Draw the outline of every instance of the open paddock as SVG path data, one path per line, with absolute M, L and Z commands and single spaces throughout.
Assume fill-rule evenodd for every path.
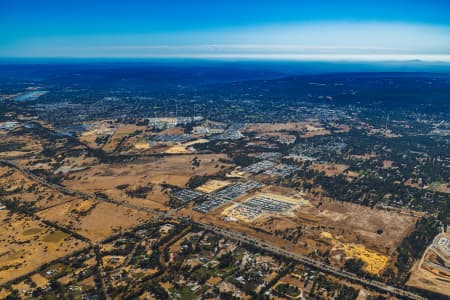
M 1 251 L 0 256 L 0 284 L 4 283 L 34 270 L 44 264 L 58 258 L 69 254 L 86 246 L 86 243 L 76 239 L 61 231 L 55 229 L 34 218 L 16 213 L 11 213 L 6 210 L 0 210 L 0 247 Z
M 105 164 L 98 164 L 89 169 L 78 172 L 76 180 L 66 180 L 64 182 L 76 189 L 89 190 L 93 190 L 98 189 L 99 191 L 114 187 L 118 185 L 125 184 L 134 185 L 138 183 L 149 183 L 158 184 L 165 183 L 182 187 L 186 184 L 191 177 L 197 175 L 214 175 L 222 169 L 231 165 L 219 161 L 219 159 L 227 159 L 226 155 L 220 154 L 200 154 L 198 155 L 169 155 L 161 157 L 151 157 L 136 162 Z M 199 162 L 199 166 L 193 166 L 194 157 Z
M 154 215 L 152 214 L 103 202 L 98 202 L 86 212 L 80 212 L 79 209 L 83 204 L 79 201 L 64 204 L 39 212 L 39 216 L 43 218 L 69 228 L 81 235 L 93 241 L 101 241 L 110 236 L 119 233 L 143 223 Z
M 76 197 L 66 195 L 45 186 L 30 179 L 21 172 L 14 168 L 0 166 L 0 179 L 3 191 L 2 199 L 6 201 L 18 201 L 21 205 L 33 206 L 38 209 L 45 209 L 45 208 L 63 203 L 73 201 L 77 199 Z
M 129 124 L 115 124 L 114 132 L 103 146 L 102 148 L 104 151 L 111 152 L 117 149 L 121 144 L 125 142 L 124 148 L 126 146 L 126 142 L 134 143 L 139 138 L 139 135 L 136 136 L 135 132 L 142 132 L 148 129 L 146 126 L 140 126 Z M 129 141 L 130 138 L 133 141 Z
M 9 131 L 4 131 L 0 130 L 0 158 L 5 159 L 11 159 L 20 157 L 25 156 L 35 156 L 42 152 L 43 148 L 41 139 L 38 138 L 27 132 L 23 132 L 19 135 L 15 133 L 15 130 Z
M 332 177 L 337 175 L 341 175 L 342 174 L 352 178 L 358 177 L 360 175 L 357 173 L 352 171 L 348 171 L 349 167 L 351 166 L 341 164 L 329 163 L 331 164 L 319 163 L 312 163 L 312 168 L 320 172 L 324 172 L 326 176 Z
M 97 193 L 103 193 L 112 199 L 123 200 L 136 205 L 143 206 L 154 209 L 167 209 L 166 204 L 169 200 L 169 192 L 162 187 L 167 184 L 176 186 L 183 189 L 192 176 L 215 175 L 230 164 L 219 162 L 219 159 L 223 159 L 227 156 L 220 154 L 209 154 L 207 155 L 170 155 L 162 157 L 152 157 L 142 161 L 137 162 L 109 164 L 99 164 L 94 166 L 89 169 L 80 171 L 67 177 L 62 184 L 68 186 L 72 189 L 92 194 Z M 147 192 L 135 197 L 130 191 L 138 190 L 143 187 L 148 187 Z M 193 164 L 194 161 L 199 161 L 199 166 Z

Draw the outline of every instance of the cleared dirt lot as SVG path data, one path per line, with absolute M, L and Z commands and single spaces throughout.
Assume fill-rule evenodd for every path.
M 450 274 L 442 272 L 438 269 L 423 266 L 419 267 L 420 261 L 415 263 L 415 264 L 411 270 L 411 274 L 409 279 L 406 284 L 412 287 L 430 291 L 444 295 L 450 296 Z
M 40 221 L 27 216 L 9 212 L 5 210 L 0 210 L 0 284 L 4 283 L 34 270 L 41 265 L 85 247 L 87 244 L 71 237 L 67 234 L 46 225 Z
M 342 253 L 348 258 L 353 258 L 362 260 L 364 263 L 364 268 L 367 272 L 372 274 L 379 275 L 385 267 L 389 259 L 389 255 L 384 255 L 376 251 L 368 249 L 363 244 L 349 243 L 343 243 L 332 236 L 329 232 L 323 231 L 320 236 L 324 240 L 329 241 L 333 246 L 331 253 L 332 259 L 338 260 L 338 261 L 342 259 Z
M 39 216 L 43 218 L 64 226 L 93 241 L 100 241 L 113 234 L 119 233 L 125 230 L 143 223 L 153 216 L 148 213 L 103 202 L 91 201 L 88 203 L 83 200 L 73 202 L 64 204 L 39 212 Z
M 364 244 L 369 248 L 377 250 L 385 254 L 391 254 L 405 237 L 414 229 L 417 218 L 396 212 L 392 212 L 385 210 L 375 209 L 345 202 L 339 202 L 326 199 L 321 199 L 322 204 L 319 208 L 313 205 L 296 211 L 296 216 L 301 219 L 306 223 L 317 224 L 326 229 L 335 236 L 340 236 L 342 242 L 353 242 L 357 241 Z M 382 230 L 381 234 L 377 233 L 378 230 Z
M 196 188 L 196 190 L 206 193 L 210 193 L 225 187 L 231 184 L 231 182 L 222 180 L 208 180 L 206 183 Z
M 411 274 L 407 283 L 407 285 L 413 287 L 430 291 L 444 295 L 448 297 L 450 296 L 450 280 L 449 257 L 448 252 L 443 249 L 446 249 L 445 243 L 443 244 L 439 243 L 444 239 L 449 240 L 450 236 L 447 230 L 447 233 L 441 233 L 434 239 L 433 244 L 428 247 L 419 261 L 415 263 L 411 270 Z
M 378 273 L 391 263 L 390 257 L 401 242 L 414 228 L 417 218 L 396 212 L 369 208 L 349 203 L 338 202 L 327 199 L 310 200 L 311 205 L 301 207 L 287 214 L 265 214 L 251 222 L 245 222 L 237 220 L 228 220 L 223 212 L 232 205 L 231 203 L 207 214 L 183 211 L 187 214 L 193 215 L 195 219 L 247 233 L 303 254 L 309 254 L 318 250 L 322 252 L 331 251 L 332 264 L 341 265 L 345 262 L 345 258 L 362 258 L 366 263 L 366 270 L 373 273 Z M 324 236 L 322 232 L 327 232 L 329 236 Z

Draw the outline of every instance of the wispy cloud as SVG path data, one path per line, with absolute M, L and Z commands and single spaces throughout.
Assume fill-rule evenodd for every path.
M 288 24 L 230 29 L 205 32 L 192 32 L 157 34 L 90 36 L 78 36 L 59 38 L 45 38 L 26 41 L 15 47 L 15 55 L 78 57 L 158 57 L 247 59 L 281 59 L 314 60 L 405 60 L 417 59 L 427 60 L 450 61 L 450 28 L 417 24 L 393 23 L 331 22 Z M 7 53 L 7 48 L 0 55 Z

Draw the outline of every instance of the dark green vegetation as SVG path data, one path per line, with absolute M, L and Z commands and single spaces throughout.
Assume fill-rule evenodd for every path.
M 16 159 L 33 159 L 26 167 L 37 166 L 32 172 L 53 183 L 61 183 L 63 178 L 77 179 L 77 173 L 62 174 L 55 172 L 73 158 L 82 157 L 90 162 L 86 164 L 139 162 L 140 153 L 132 152 L 122 137 L 113 150 L 93 149 L 78 139 L 91 121 L 109 119 L 111 123 L 148 126 L 150 117 L 199 116 L 211 121 L 224 122 L 222 130 L 243 131 L 231 137 L 218 134 L 207 135 L 210 142 L 194 146 L 199 153 L 225 153 L 228 157 L 220 160 L 232 165 L 213 175 L 198 174 L 190 177 L 185 188 L 196 188 L 212 178 L 221 179 L 236 166 L 244 168 L 260 160 L 254 155 L 266 152 L 277 152 L 280 157 L 277 162 L 294 166 L 296 170 L 284 176 L 262 176 L 258 179 L 269 185 L 288 187 L 316 199 L 327 197 L 337 201 L 350 202 L 378 209 L 426 211 L 426 217 L 419 219 L 413 232 L 401 242 L 394 254 L 395 267 L 387 269 L 378 279 L 401 286 L 407 281 L 411 267 L 420 257 L 440 228 L 448 225 L 450 204 L 448 189 L 450 181 L 450 78 L 447 74 L 403 73 L 353 73 L 287 77 L 275 72 L 214 70 L 210 68 L 168 68 L 145 66 L 68 65 L 64 66 L 22 66 L 16 75 L 6 71 L 0 89 L 0 109 L 0 121 L 20 121 L 20 126 L 8 133 L 12 138 L 7 141 L 0 140 L 0 152 L 5 153 L 27 147 L 20 139 L 25 136 L 38 139 L 43 150 L 34 157 L 31 150 L 23 152 Z M 167 235 L 160 232 L 161 223 L 147 224 L 101 243 L 112 243 L 111 249 L 105 250 L 93 245 L 74 256 L 63 257 L 59 262 L 68 267 L 45 266 L 35 272 L 51 271 L 48 290 L 35 289 L 36 297 L 74 298 L 80 296 L 79 291 L 67 289 L 92 276 L 95 285 L 83 287 L 85 296 L 103 298 L 107 292 L 112 297 L 133 299 L 148 292 L 160 300 L 175 297 L 192 300 L 201 295 L 236 300 L 236 295 L 212 282 L 219 279 L 254 299 L 264 299 L 266 291 L 293 296 L 299 293 L 298 288 L 283 283 L 272 289 L 279 280 L 298 266 L 287 260 L 248 246 L 231 248 L 217 235 L 200 231 L 181 242 L 177 251 L 169 251 L 182 237 L 187 224 L 169 224 L 174 226 Z M 310 298 L 356 299 L 358 289 L 334 281 L 321 274 L 304 271 L 304 284 Z M 313 136 L 305 135 L 306 130 L 281 130 L 282 134 L 296 137 L 292 143 L 284 143 L 274 135 L 260 136 L 258 132 L 245 132 L 245 123 L 269 123 L 302 122 L 312 119 L 330 134 Z M 29 214 L 39 210 L 35 201 L 24 202 L 11 196 L 16 192 L 0 186 L 0 199 L 8 209 Z M 112 187 L 133 198 L 146 199 L 157 185 L 135 185 L 127 183 Z M 29 87 L 45 90 L 49 92 L 34 101 L 15 102 L 6 97 L 11 94 L 24 93 Z M 367 279 L 361 260 L 347 259 L 342 268 Z M 295 243 L 303 234 L 303 226 L 290 231 L 275 230 L 274 235 Z M 163 129 L 136 130 L 126 137 L 148 138 L 147 133 L 159 134 Z M 203 120 L 181 125 L 180 132 L 191 134 L 195 127 L 204 125 Z M 74 283 L 64 286 L 58 280 L 83 267 L 86 272 L 73 274 Z M 332 164 L 344 165 L 344 171 L 326 172 L 317 167 Z M 114 255 L 124 258 L 136 273 L 120 268 Z M 47 238 L 56 243 L 67 233 L 61 230 Z M 272 256 L 274 263 L 260 263 L 256 258 L 262 255 Z M 165 195 L 180 188 L 162 182 Z M 110 137 L 102 136 L 94 140 L 97 147 L 107 143 Z M 108 195 L 98 190 L 94 196 L 108 201 Z M 202 164 L 196 158 L 191 161 L 193 170 Z M 277 273 L 270 281 L 265 275 L 270 271 Z M 163 152 L 146 154 L 141 156 L 164 156 Z M 175 283 L 169 288 L 163 288 L 163 282 Z M 95 257 L 95 264 L 86 263 L 89 257 Z M 49 168 L 39 167 L 40 163 L 50 163 Z M 380 228 L 375 234 L 384 235 Z
M 397 281 L 402 282 L 406 281 L 406 277 L 408 272 L 415 260 L 419 259 L 422 255 L 426 247 L 431 244 L 435 235 L 439 232 L 440 228 L 438 224 L 435 219 L 431 218 L 422 218 L 417 222 L 416 226 L 416 230 L 410 234 L 407 238 L 403 240 L 402 244 L 398 247 L 397 252 L 397 260 L 396 265 L 398 269 L 398 276 L 396 279 Z
M 301 148 L 295 148 L 294 152 L 316 157 L 322 161 L 333 162 L 350 166 L 348 170 L 361 174 L 357 180 L 350 181 L 346 175 L 342 174 L 332 177 L 311 169 L 307 163 L 299 174 L 302 178 L 313 179 L 315 183 L 323 187 L 330 197 L 373 207 L 382 203 L 398 207 L 408 206 L 415 210 L 428 211 L 444 211 L 448 201 L 448 194 L 423 187 L 442 182 L 449 182 L 450 174 L 450 169 L 444 165 L 448 162 L 448 153 L 450 153 L 450 144 L 446 138 L 434 137 L 419 135 L 409 135 L 406 130 L 395 130 L 404 137 L 386 138 L 378 136 L 367 136 L 366 132 L 354 129 L 347 133 L 333 137 L 327 136 L 311 138 L 300 142 Z M 376 157 L 372 157 L 365 160 L 354 158 L 354 156 L 376 153 Z M 337 141 L 344 146 L 340 151 L 328 148 Z M 393 161 L 392 166 L 383 168 L 383 161 Z M 407 184 L 408 180 L 419 185 L 415 187 Z M 306 189 L 315 185 L 305 184 Z
M 326 290 L 327 295 L 331 296 L 332 295 L 336 297 L 335 299 L 344 300 L 348 300 L 357 299 L 359 292 L 360 291 L 352 287 L 339 284 L 329 281 L 325 276 L 319 275 L 316 280 L 312 283 L 312 288 L 311 299 L 318 298 L 318 294 L 323 293 L 323 290 Z

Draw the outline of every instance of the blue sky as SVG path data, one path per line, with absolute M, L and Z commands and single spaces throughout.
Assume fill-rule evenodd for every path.
M 0 57 L 187 57 L 196 58 L 338 60 L 402 60 L 417 59 L 450 61 L 450 1 L 389 0 L 365 1 L 329 1 L 325 0 L 307 1 L 224 0 L 220 1 L 207 0 L 149 0 L 109 1 L 103 0 L 49 1 L 0 0 Z

